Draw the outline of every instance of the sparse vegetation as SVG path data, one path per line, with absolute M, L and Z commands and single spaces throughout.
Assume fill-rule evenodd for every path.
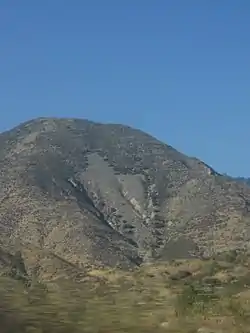
M 130 333 L 191 332 L 203 332 L 238 333 L 249 332 L 250 318 L 250 295 L 246 282 L 249 278 L 249 272 L 239 278 L 233 266 L 226 271 L 235 277 L 227 282 L 219 281 L 225 272 L 225 262 L 220 260 L 220 264 L 215 259 L 203 261 L 196 259 L 145 265 L 138 269 L 130 272 L 121 271 L 116 269 L 93 269 L 88 271 L 80 283 L 69 279 L 60 279 L 44 283 L 34 280 L 28 285 L 14 278 L 0 277 L 0 317 L 1 333 L 48 333 L 52 332 L 65 333 L 98 332 L 107 333 L 126 332 Z M 238 268 L 247 266 L 250 262 L 250 257 L 244 256 Z M 209 265 L 214 267 L 217 262 L 216 270 L 207 269 Z M 238 288 L 232 288 L 236 282 Z M 180 277 L 172 280 L 173 276 Z

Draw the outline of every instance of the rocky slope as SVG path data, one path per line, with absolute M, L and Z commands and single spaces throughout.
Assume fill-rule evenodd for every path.
M 134 267 L 143 262 L 158 259 L 187 258 L 193 256 L 206 256 L 220 251 L 249 245 L 250 233 L 250 188 L 243 183 L 234 181 L 217 173 L 198 159 L 185 156 L 171 147 L 138 130 L 120 125 L 104 125 L 85 120 L 67 119 L 50 119 L 40 118 L 28 122 L 0 135 L 0 247 L 3 253 L 13 254 L 20 249 L 28 272 L 51 271 L 55 266 L 64 270 L 68 267 L 85 267 L 89 265 L 120 266 L 124 268 Z M 4 260 L 0 253 L 0 264 Z

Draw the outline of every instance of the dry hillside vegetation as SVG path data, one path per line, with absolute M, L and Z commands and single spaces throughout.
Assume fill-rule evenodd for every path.
M 163 332 L 180 333 L 245 333 L 250 332 L 250 273 L 249 269 L 250 259 L 248 254 L 241 251 L 232 251 L 208 260 L 190 259 L 167 262 L 158 265 L 148 264 L 144 265 L 132 272 L 126 272 L 116 269 L 89 269 L 78 282 L 71 279 L 60 278 L 53 282 L 41 283 L 34 279 L 28 283 L 22 280 L 10 277 L 6 274 L 0 278 L 0 313 L 1 333 L 16 332 L 20 333 L 27 332 L 39 333 L 52 332 L 64 333 L 73 332 L 100 332 L 159 333 Z

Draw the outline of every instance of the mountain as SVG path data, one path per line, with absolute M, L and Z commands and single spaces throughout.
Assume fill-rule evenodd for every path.
M 71 274 L 89 266 L 118 266 L 125 269 L 136 267 L 143 262 L 200 256 L 208 256 L 221 251 L 249 246 L 250 232 L 250 188 L 243 183 L 232 180 L 218 173 L 200 160 L 186 156 L 142 131 L 121 125 L 95 123 L 87 120 L 71 119 L 39 118 L 25 123 L 0 135 L 0 265 L 13 268 L 12 259 L 17 257 L 25 269 L 22 274 L 35 274 L 51 278 L 58 274 Z
M 248 185 L 250 185 L 250 178 L 238 177 L 235 178 L 236 181 L 240 181 L 246 183 Z

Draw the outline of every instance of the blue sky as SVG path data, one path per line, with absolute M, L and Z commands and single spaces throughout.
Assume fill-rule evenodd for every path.
M 53 116 L 86 118 L 102 122 L 124 123 L 144 130 L 189 155 L 198 157 L 219 171 L 235 175 L 250 176 L 250 155 L 249 151 L 250 121 L 250 0 L 156 0 L 98 0 L 76 0 L 72 1 L 52 0 L 35 1 L 31 0 L 0 0 L 0 131 L 8 129 L 22 121 L 40 116 Z

